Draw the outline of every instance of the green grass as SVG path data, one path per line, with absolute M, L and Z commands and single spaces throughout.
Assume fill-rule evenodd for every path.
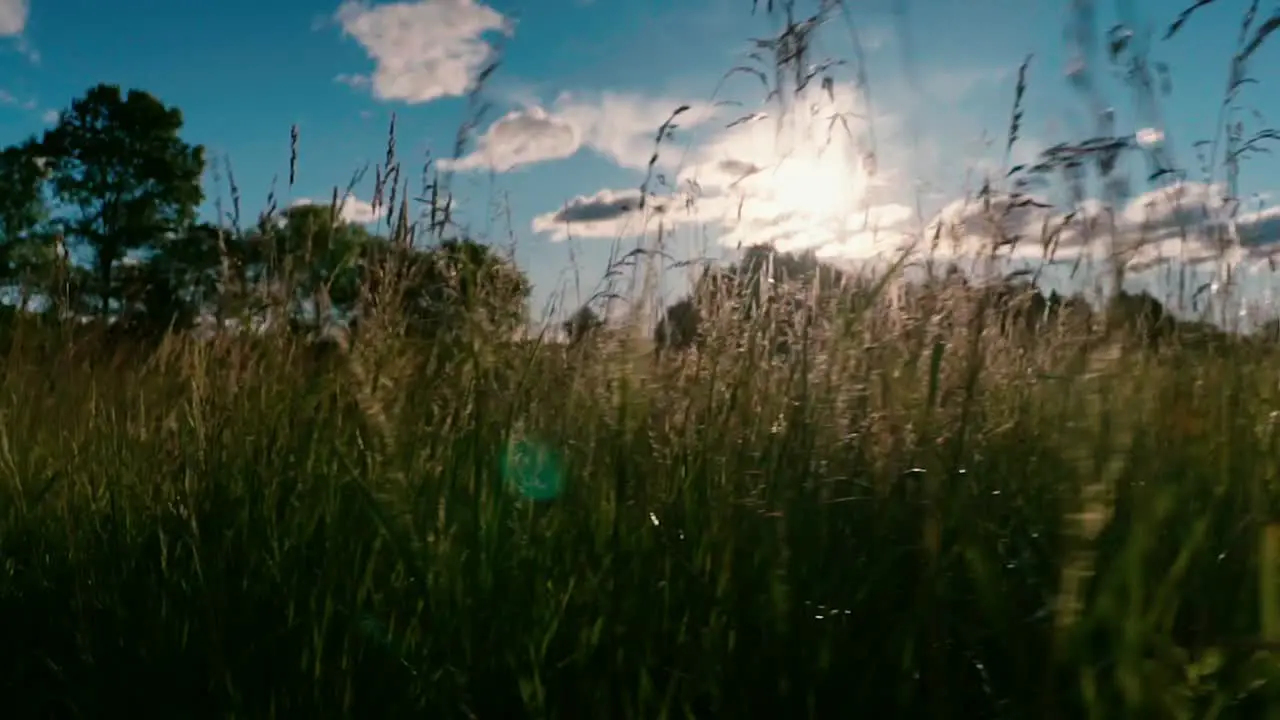
M 781 302 L 750 322 L 712 311 L 697 350 L 659 353 L 638 338 L 649 328 L 611 327 L 570 348 L 472 327 L 438 342 L 407 341 L 377 314 L 350 346 L 323 352 L 287 334 L 205 340 L 171 335 L 153 352 L 118 351 L 92 339 L 69 342 L 59 329 L 6 321 L 0 372 L 0 717 L 479 718 L 1213 718 L 1280 716 L 1280 343 L 1189 336 L 1142 343 L 1128 331 L 1071 320 L 1006 334 L 988 296 L 953 284 L 899 306 L 877 300 L 793 328 Z M 789 18 L 773 49 L 805 47 L 814 25 Z M 1007 148 L 1017 140 L 1027 64 L 1020 70 Z M 805 52 L 776 53 L 777 71 L 808 68 Z M 375 195 L 398 168 L 391 141 Z M 1226 154 L 1235 164 L 1241 140 L 1228 137 Z M 1240 79 L 1249 52 L 1234 57 Z
M 168 717 L 1257 717 L 1275 696 L 1277 591 L 1258 584 L 1278 569 L 1260 565 L 1277 492 L 1280 386 L 1276 352 L 1240 345 L 1215 354 L 1169 346 L 1157 352 L 1109 340 L 1086 352 L 1067 328 L 1046 330 L 1031 343 L 1001 335 L 961 296 L 945 305 L 952 324 L 880 308 L 793 345 L 788 358 L 765 357 L 758 327 L 722 324 L 702 351 L 671 358 L 607 337 L 582 347 L 472 339 L 445 356 L 403 341 L 361 342 L 329 365 L 306 361 L 305 348 L 287 339 L 209 343 L 173 338 L 148 362 L 93 363 L 15 341 L 0 380 L 0 682 L 6 717 L 102 717 L 142 711 Z M 539 473 L 557 473 L 563 491 L 553 500 L 523 499 L 504 475 L 534 467 L 503 456 L 515 441 L 547 449 Z

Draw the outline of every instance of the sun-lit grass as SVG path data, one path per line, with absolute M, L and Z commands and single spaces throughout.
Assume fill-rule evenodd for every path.
M 1233 336 L 1152 335 L 1066 312 L 1037 324 L 1010 321 L 1009 304 L 974 286 L 948 282 L 894 298 L 876 281 L 807 319 L 778 282 L 765 296 L 702 298 L 700 337 L 683 351 L 648 343 L 640 311 L 573 344 L 507 337 L 460 311 L 446 313 L 459 330 L 427 341 L 405 339 L 383 302 L 348 339 L 325 347 L 275 327 L 255 335 L 169 336 L 153 351 L 19 319 L 5 326 L 0 373 L 0 712 L 4 717 L 471 718 L 1202 718 L 1280 716 L 1280 343 Z M 840 215 L 850 169 L 800 157 L 799 169 L 759 176 L 783 210 Z M 1026 66 L 1020 71 L 1008 145 L 1016 139 Z M 808 40 L 789 22 L 777 54 Z M 825 192 L 801 188 L 818 176 Z
M 1064 324 L 1029 341 L 1002 334 L 979 302 L 949 296 L 944 314 L 894 314 L 880 306 L 792 343 L 787 357 L 766 356 L 763 323 L 716 326 L 702 351 L 657 357 L 613 340 L 576 347 L 475 338 L 460 361 L 386 338 L 319 367 L 292 341 L 172 341 L 148 364 L 98 367 L 18 341 L 4 365 L 0 446 L 0 668 L 8 717 L 101 716 L 147 708 L 166 716 L 553 717 L 1058 717 L 1254 715 L 1277 665 L 1264 654 L 1275 624 L 1260 613 L 1258 556 L 1277 492 L 1279 384 L 1272 350 L 1153 350 L 1109 340 L 1090 350 Z M 541 502 L 520 497 L 510 472 L 559 477 L 564 492 Z M 525 459 L 503 458 L 518 440 Z

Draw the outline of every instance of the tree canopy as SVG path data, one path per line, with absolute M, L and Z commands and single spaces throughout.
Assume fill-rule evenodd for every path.
M 331 204 L 304 204 L 265 213 L 253 228 L 224 227 L 218 217 L 203 222 L 199 216 L 204 199 L 205 149 L 183 138 L 183 113 L 145 91 L 100 83 L 76 98 L 47 131 L 0 150 L 0 283 L 23 300 L 19 310 L 50 314 L 65 319 L 87 319 L 160 333 L 237 321 L 240 326 L 317 326 L 355 321 L 379 305 L 376 295 L 396 280 L 395 304 L 411 333 L 438 333 L 464 319 L 483 323 L 488 330 L 513 331 L 523 323 L 531 285 L 521 272 L 485 244 L 466 237 L 438 237 L 432 248 L 401 242 L 408 234 L 401 227 L 397 242 L 370 231 L 367 226 L 347 221 Z

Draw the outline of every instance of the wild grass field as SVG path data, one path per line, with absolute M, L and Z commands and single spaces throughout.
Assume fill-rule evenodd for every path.
M 706 282 L 653 333 L 643 319 L 601 321 L 588 313 L 562 338 L 512 331 L 508 308 L 528 292 L 472 244 L 401 248 L 408 224 L 375 239 L 306 207 L 236 235 L 206 225 L 156 243 L 148 262 L 76 270 L 55 253 L 7 254 L 20 285 L 48 302 L 5 316 L 0 372 L 0 711 L 5 717 L 468 718 L 1217 718 L 1280 717 L 1280 345 L 1266 334 L 1244 335 L 1166 315 L 1128 294 L 1099 309 L 1042 297 L 1027 287 L 939 278 L 904 284 L 902 264 L 857 281 L 816 267 L 813 260 L 755 249 L 725 284 Z M 329 343 L 279 322 L 234 332 L 232 320 L 353 306 L 360 326 Z M 38 147 L 46 158 L 77 141 L 59 126 Z M 53 248 L 61 234 L 39 233 L 35 217 L 21 247 Z M 86 99 L 118 110 L 135 99 L 99 89 Z M 809 267 L 796 278 L 774 276 L 774 263 Z M 217 317 L 218 332 L 197 332 L 195 317 Z M 260 302 L 250 286 L 289 290 Z M 378 177 L 400 177 L 390 154 Z
M 839 339 L 810 341 L 775 360 L 752 327 L 727 327 L 735 344 L 662 361 L 621 343 L 563 347 L 477 338 L 449 358 L 392 339 L 354 349 L 323 371 L 298 372 L 300 343 L 274 338 L 257 347 L 169 338 L 146 365 L 94 365 L 59 351 L 43 355 L 15 337 L 5 365 L 0 463 L 5 478 L 0 672 L 11 717 L 92 716 L 139 711 L 158 716 L 833 717 L 856 713 L 938 717 L 1253 716 L 1269 705 L 1276 625 L 1274 512 L 1280 391 L 1275 349 L 1233 345 L 1221 351 L 1106 346 L 1066 363 L 1080 339 L 1047 327 L 1029 345 L 1007 336 L 959 292 L 946 299 L 960 326 L 940 333 L 926 316 L 891 331 L 886 310 L 857 318 Z

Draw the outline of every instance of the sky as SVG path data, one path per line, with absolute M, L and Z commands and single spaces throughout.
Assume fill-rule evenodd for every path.
M 642 244 L 680 261 L 765 241 L 787 250 L 813 249 L 833 263 L 867 264 L 920 237 L 941 218 L 964 249 L 983 235 L 971 198 L 985 175 L 1000 179 L 1011 166 L 1034 163 L 1041 150 L 1098 135 L 1100 114 L 1110 114 L 1113 134 L 1149 140 L 1188 173 L 1181 185 L 1159 188 L 1148 182 L 1142 151 L 1122 166 L 1133 181 L 1108 237 L 1153 239 L 1138 262 L 1153 266 L 1155 256 L 1199 257 L 1225 226 L 1239 240 L 1231 258 L 1251 274 L 1255 294 L 1265 293 L 1270 241 L 1280 239 L 1280 212 L 1269 204 L 1279 183 L 1271 156 L 1252 157 L 1242 167 L 1237 211 L 1219 201 L 1223 173 L 1204 174 L 1194 143 L 1213 139 L 1229 69 L 1249 0 L 1218 0 L 1198 9 L 1174 38 L 1165 32 L 1189 0 L 862 0 L 834 8 L 813 35 L 808 60 L 819 71 L 805 88 L 767 97 L 753 40 L 778 35 L 783 17 L 747 0 L 497 0 L 335 1 L 0 0 L 0 143 L 16 143 L 56 122 L 57 112 L 99 81 L 148 91 L 185 114 L 184 138 L 208 148 L 205 217 L 230 205 L 224 168 L 230 162 L 249 222 L 274 188 L 281 205 L 328 198 L 368 167 L 343 207 L 349 219 L 375 224 L 372 167 L 384 159 L 391 117 L 406 177 L 417 177 L 427 156 L 435 159 L 456 199 L 462 232 L 513 251 L 535 286 L 532 309 L 569 311 L 597 289 L 611 257 Z M 1094 6 L 1093 41 L 1105 48 L 1107 29 L 1119 24 L 1153 67 L 1167 66 L 1171 81 L 1154 106 L 1137 101 L 1103 51 L 1081 54 L 1076 25 L 1081 4 Z M 1247 133 L 1280 114 L 1280 98 L 1265 70 L 1280 58 L 1280 46 L 1264 44 L 1249 59 L 1251 84 L 1238 96 Z M 1038 191 L 1053 208 L 1020 208 L 1005 220 L 1006 230 L 1034 236 L 1075 209 L 1074 218 L 1103 218 L 1099 197 L 1067 206 L 1052 186 Z M 1019 67 L 1029 56 L 1020 137 L 1006 157 L 1006 144 Z M 1101 253 L 1098 233 L 1064 230 L 1059 258 Z M 682 106 L 682 111 L 650 170 L 657 130 Z M 287 187 L 292 126 L 299 134 L 296 184 Z M 1097 82 L 1090 96 L 1072 87 L 1082 68 Z M 1280 8 L 1271 0 L 1259 3 L 1255 28 Z M 454 152 L 460 126 L 475 125 L 461 154 Z M 818 0 L 797 0 L 800 18 L 814 13 Z M 495 60 L 499 65 L 474 94 L 477 78 Z M 1075 283 L 1058 267 L 1053 282 Z

